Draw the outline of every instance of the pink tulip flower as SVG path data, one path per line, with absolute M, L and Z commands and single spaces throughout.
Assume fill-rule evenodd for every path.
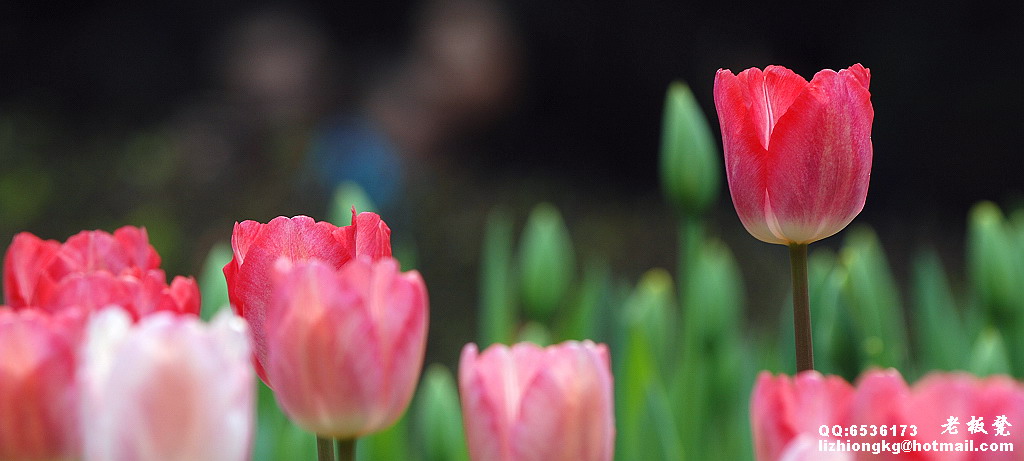
M 742 223 L 749 233 L 759 240 L 779 244 L 805 244 L 825 238 L 842 230 L 862 209 L 866 199 L 872 159 L 871 129 L 873 110 L 868 89 L 871 72 L 859 64 L 840 71 L 822 70 L 809 82 L 789 69 L 770 65 L 764 71 L 752 67 L 736 75 L 728 70 L 718 70 L 715 81 L 714 96 L 722 132 L 727 178 L 733 202 Z
M 387 428 L 396 422 L 409 405 L 423 364 L 428 320 L 428 299 L 425 285 L 418 272 L 401 273 L 397 261 L 389 257 L 373 261 L 367 257 L 360 257 L 335 270 L 332 265 L 316 259 L 296 262 L 283 258 L 277 264 L 271 301 L 267 308 L 265 328 L 268 349 L 266 372 L 281 408 L 297 425 L 322 437 L 352 439 Z
M 181 316 L 163 312 L 147 316 L 133 325 L 129 313 L 112 306 L 93 315 L 87 329 L 79 371 L 82 390 L 79 414 L 86 461 L 186 461 L 201 460 L 238 461 L 249 459 L 254 420 L 254 380 L 250 362 L 250 348 L 244 320 L 224 311 L 208 326 L 193 316 Z
M 227 284 L 230 301 L 234 311 L 247 320 L 252 334 L 257 373 L 264 382 L 273 387 L 265 373 L 268 350 L 266 331 L 267 307 L 271 300 L 271 289 L 275 263 L 281 257 L 301 261 L 315 258 L 335 269 L 357 257 L 367 257 L 374 260 L 391 256 L 390 230 L 377 214 L 369 213 L 356 214 L 353 208 L 352 225 L 339 228 L 328 222 L 317 222 L 305 215 L 292 218 L 278 217 L 265 224 L 254 221 L 245 221 L 235 224 L 232 236 L 233 259 L 223 269 Z
M 27 232 L 16 235 L 4 258 L 4 290 L 7 302 L 14 310 L 31 307 L 55 313 L 63 309 L 77 307 L 89 312 L 114 304 L 127 309 L 135 319 L 156 311 L 198 314 L 200 307 L 200 295 L 195 279 L 176 276 L 168 286 L 165 273 L 159 268 L 160 257 L 149 243 L 145 229 L 125 225 L 111 234 L 101 231 L 83 231 L 70 238 L 63 244 L 50 240 L 43 240 Z
M 528 343 L 521 343 L 513 346 L 493 345 L 479 355 L 475 344 L 467 344 L 462 352 L 459 370 L 459 382 L 465 428 L 470 455 L 473 461 L 609 461 L 613 458 L 615 434 L 612 381 L 607 347 L 587 341 L 579 342 L 570 341 L 544 348 Z
M 1011 443 L 1015 448 L 1024 445 L 1024 432 L 1017 425 L 1024 426 L 1024 384 L 1005 376 L 979 378 L 962 373 L 932 373 L 909 388 L 897 370 L 868 370 L 858 381 L 855 388 L 836 376 L 824 376 L 812 370 L 793 377 L 762 373 L 755 386 L 751 402 L 751 415 L 757 461 L 837 459 L 864 461 L 899 459 L 926 461 L 1007 461 L 1021 459 L 1017 451 L 981 451 L 981 443 Z M 921 449 L 917 451 L 893 453 L 893 448 L 878 454 L 861 450 L 840 454 L 821 450 L 819 442 L 835 442 L 897 445 L 904 440 L 916 441 L 920 444 L 972 442 L 980 451 L 940 451 Z M 970 432 L 968 422 L 979 417 L 986 432 Z M 1004 435 L 997 434 L 999 417 L 1010 425 L 1003 426 Z M 957 421 L 953 430 L 949 430 L 951 417 Z M 852 428 L 858 430 L 856 434 L 847 432 Z
M 5 306 L 0 306 L 0 460 L 49 460 L 78 458 L 80 449 L 76 411 L 78 403 L 78 387 L 76 379 L 77 348 L 84 320 L 82 313 L 75 309 L 69 309 L 55 315 L 33 309 L 15 311 Z

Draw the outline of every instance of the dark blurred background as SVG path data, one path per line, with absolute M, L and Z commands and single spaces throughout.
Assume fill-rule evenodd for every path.
M 432 334 L 431 347 L 447 361 L 472 334 L 481 233 L 488 211 L 502 206 L 521 223 L 535 202 L 550 201 L 563 211 L 579 254 L 606 257 L 617 275 L 632 281 L 646 268 L 675 266 L 675 219 L 660 194 L 656 167 L 665 87 L 674 79 L 687 80 L 717 130 L 711 91 L 715 70 L 782 64 L 809 78 L 820 68 L 841 69 L 859 61 L 872 70 L 874 164 L 867 204 L 857 222 L 875 227 L 899 278 L 907 255 L 923 244 L 937 246 L 955 276 L 962 277 L 964 217 L 972 204 L 985 198 L 1013 210 L 1023 203 L 1024 5 L 1020 2 L 941 2 L 815 3 L 788 6 L 775 2 L 395 1 L 278 3 L 185 0 L 177 2 L 4 3 L 0 18 L 0 242 L 24 230 L 59 241 L 80 230 L 145 224 L 169 274 L 197 274 L 211 245 L 229 238 L 233 221 L 304 213 L 324 220 L 334 185 L 351 179 L 363 185 L 399 239 L 409 242 L 431 291 L 434 326 L 450 324 L 451 334 Z M 777 311 L 786 290 L 783 249 L 758 242 L 744 233 L 724 189 L 712 221 L 744 267 L 751 316 Z M 837 247 L 841 236 L 820 243 Z

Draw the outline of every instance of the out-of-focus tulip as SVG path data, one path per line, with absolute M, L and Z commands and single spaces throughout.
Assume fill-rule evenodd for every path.
M 287 415 L 301 427 L 324 437 L 351 439 L 384 429 L 396 422 L 408 406 L 416 386 L 424 358 L 428 318 L 428 300 L 425 285 L 418 272 L 400 273 L 397 261 L 391 258 L 372 261 L 368 258 L 359 258 L 346 264 L 338 270 L 319 260 L 294 262 L 283 258 L 277 263 L 272 300 L 268 307 L 265 327 L 268 350 L 266 373 L 274 388 L 276 398 Z
M 815 372 L 805 372 L 793 378 L 784 375 L 774 376 L 764 372 L 759 376 L 751 401 L 751 413 L 755 450 L 758 460 L 777 460 L 797 436 L 804 434 L 814 435 L 822 424 L 832 425 L 848 419 L 849 404 L 855 390 L 839 376 L 824 376 Z
M 715 81 L 714 96 L 722 132 L 727 177 L 733 202 L 742 223 L 753 236 L 768 243 L 785 244 L 804 244 L 825 238 L 842 230 L 863 208 L 868 187 L 872 157 L 871 130 L 873 110 L 868 89 L 871 72 L 859 64 L 840 71 L 822 70 L 809 82 L 785 67 L 769 66 L 764 70 L 750 68 L 737 75 L 728 70 L 718 70 Z
M 249 341 L 244 321 L 224 311 L 209 325 L 203 324 L 197 317 L 158 313 L 145 317 L 133 326 L 129 314 L 113 306 L 93 315 L 87 329 L 79 371 L 82 392 L 79 416 L 86 460 L 123 461 L 223 460 L 227 461 L 248 459 L 253 432 L 255 383 L 251 367 Z
M 812 370 L 793 377 L 762 373 L 755 386 L 751 403 L 751 414 L 757 461 L 829 459 L 822 451 L 818 441 L 853 443 L 882 447 L 883 440 L 891 445 L 887 452 L 874 453 L 870 450 L 848 450 L 848 460 L 909 459 L 924 461 L 1006 461 L 1019 459 L 1019 454 L 1012 451 L 979 451 L 982 443 L 1009 443 L 1019 447 L 1024 441 L 1024 431 L 1014 429 L 1018 421 L 1024 421 L 1024 384 L 1005 376 L 979 378 L 963 373 L 932 373 L 910 388 L 895 369 L 869 371 L 860 377 L 855 388 L 836 376 L 824 376 Z M 979 452 L 923 450 L 897 453 L 903 440 L 915 441 L 920 444 L 972 442 Z M 975 418 L 981 418 L 983 432 L 971 432 L 968 423 Z M 999 417 L 1006 418 L 1005 435 L 996 435 Z M 951 432 L 949 423 L 952 417 L 956 419 Z
M 528 343 L 520 343 L 511 347 L 495 344 L 479 354 L 475 344 L 469 344 L 463 349 L 460 362 L 459 379 L 463 416 L 471 459 L 475 461 L 609 461 L 613 458 L 615 437 L 612 381 L 607 347 L 587 341 L 579 342 L 570 341 L 544 348 Z
M 52 313 L 75 306 L 88 312 L 99 309 L 111 304 L 123 306 L 135 319 L 156 311 L 198 314 L 200 307 L 200 297 L 198 286 L 193 278 L 175 277 L 168 286 L 165 272 L 159 269 L 160 257 L 149 243 L 145 229 L 125 225 L 112 234 L 102 231 L 83 231 L 71 237 L 63 244 L 50 240 L 43 240 L 30 233 L 24 232 L 16 235 L 5 256 L 4 265 L 4 290 L 7 301 L 14 310 L 32 306 Z
M 0 460 L 45 460 L 77 458 L 80 448 L 76 412 L 78 401 L 78 387 L 76 380 L 77 347 L 84 317 L 77 309 L 70 309 L 55 315 L 32 309 L 14 311 L 5 306 L 0 306 Z
M 270 300 L 274 267 L 279 258 L 284 257 L 296 261 L 317 259 L 335 269 L 358 257 L 367 257 L 374 260 L 391 256 L 390 230 L 377 214 L 364 212 L 357 215 L 353 209 L 352 225 L 339 228 L 328 222 L 317 222 L 307 216 L 278 217 L 265 224 L 248 220 L 235 224 L 232 239 L 233 258 L 223 269 L 227 284 L 230 301 L 235 312 L 247 320 L 251 331 L 257 372 L 263 381 L 272 386 L 264 371 L 268 352 L 265 321 Z

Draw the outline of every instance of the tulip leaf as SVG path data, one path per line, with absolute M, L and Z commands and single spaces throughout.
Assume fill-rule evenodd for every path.
M 990 202 L 981 202 L 970 211 L 968 230 L 968 272 L 971 280 L 973 295 L 985 312 L 987 323 L 1000 329 L 1009 349 L 1017 359 L 1012 364 L 1012 371 L 1018 377 L 1024 376 L 1024 335 L 1019 333 L 1024 330 L 1024 260 L 1021 256 L 1024 252 L 1018 245 L 1016 233 L 996 205 Z
M 356 443 L 356 461 L 378 461 L 409 460 L 408 433 L 408 411 L 392 426 L 384 430 L 358 439 Z
M 608 308 L 611 280 L 610 270 L 606 262 L 591 260 L 585 266 L 582 278 L 571 312 L 564 316 L 562 321 L 557 323 L 556 335 L 558 341 L 591 339 L 601 343 L 606 340 L 603 328 L 603 314 Z
M 316 439 L 314 435 L 303 430 L 292 423 L 278 407 L 271 389 L 259 381 L 257 397 L 257 424 L 253 454 L 253 460 L 258 461 L 274 461 L 282 459 L 314 459 L 316 455 Z
M 229 301 L 226 281 L 222 268 L 233 259 L 233 253 L 229 244 L 225 242 L 218 242 L 210 249 L 204 262 L 199 281 L 201 292 L 201 317 L 207 322 L 220 310 L 229 306 Z
M 743 303 L 743 288 L 738 266 L 728 248 L 718 240 L 709 239 L 699 246 L 688 269 L 687 284 L 683 297 L 682 324 L 679 351 L 676 361 L 669 391 L 675 417 L 679 423 L 684 448 L 691 459 L 707 459 L 716 455 L 705 442 L 714 437 L 715 428 L 730 426 L 732 419 L 746 415 L 746 409 L 735 396 L 746 394 L 745 384 L 748 374 L 752 383 L 752 371 L 745 371 L 743 343 L 740 334 L 743 328 L 740 316 Z M 738 444 L 729 442 L 727 450 L 734 450 Z
M 512 271 L 512 223 L 507 214 L 499 210 L 494 210 L 488 216 L 483 244 L 480 280 L 480 296 L 479 333 L 480 347 L 484 348 L 494 343 L 510 344 L 514 339 L 515 335 L 516 318 Z
M 902 368 L 907 358 L 906 337 L 899 293 L 884 253 L 874 232 L 869 228 L 862 226 L 848 232 L 840 258 L 847 275 L 843 289 L 843 298 L 853 317 L 861 352 L 866 362 L 861 367 L 873 366 Z
M 468 461 L 468 453 L 464 435 L 458 392 L 453 374 L 443 365 L 435 364 L 428 367 L 416 398 L 416 429 L 424 461 Z
M 965 354 L 970 348 L 969 337 L 964 329 L 962 315 L 956 310 L 956 303 L 950 290 L 948 281 L 938 256 L 933 250 L 927 250 L 918 254 L 913 261 L 913 273 L 912 286 L 914 297 L 914 319 L 918 365 L 921 370 L 952 370 L 963 369 L 965 365 Z

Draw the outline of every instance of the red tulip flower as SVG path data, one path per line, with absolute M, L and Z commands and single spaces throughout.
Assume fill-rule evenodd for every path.
M 360 257 L 337 269 L 317 259 L 295 262 L 281 257 L 277 266 L 264 329 L 268 352 L 265 370 L 281 408 L 297 425 L 320 436 L 348 440 L 385 429 L 395 423 L 409 405 L 423 364 L 428 320 L 428 299 L 425 285 L 418 272 L 400 273 L 397 261 L 389 257 L 373 261 L 368 257 Z
M 469 344 L 463 349 L 459 369 L 459 383 L 465 428 L 470 456 L 473 461 L 610 461 L 613 457 L 615 432 L 612 382 L 607 347 L 587 341 L 579 342 L 570 341 L 544 348 L 528 343 L 521 343 L 511 347 L 496 344 L 479 354 L 475 344 Z
M 336 270 L 358 256 L 374 260 L 391 256 L 390 230 L 377 214 L 369 213 L 356 214 L 354 208 L 351 226 L 339 227 L 327 222 L 317 222 L 307 216 L 278 217 L 265 224 L 254 221 L 245 221 L 235 224 L 232 239 L 233 258 L 223 269 L 227 284 L 230 301 L 234 311 L 247 320 L 254 340 L 253 349 L 258 374 L 264 382 L 273 387 L 265 372 L 268 352 L 266 319 L 268 306 L 271 302 L 274 268 L 279 258 L 284 257 L 295 262 L 316 259 Z
M 74 306 L 90 312 L 112 304 L 120 306 L 129 311 L 135 319 L 156 311 L 169 311 L 179 313 L 198 314 L 200 307 L 200 297 L 198 286 L 193 278 L 175 277 L 169 286 L 164 271 L 159 269 L 160 257 L 149 243 L 145 229 L 125 225 L 112 234 L 102 231 L 83 231 L 71 237 L 64 244 L 51 240 L 43 240 L 30 233 L 24 232 L 16 235 L 5 256 L 3 284 L 7 303 L 14 309 L 35 308 L 54 313 Z
M 809 82 L 783 66 L 768 66 L 764 71 L 752 67 L 736 75 L 728 70 L 718 70 L 715 81 L 714 96 L 722 132 L 728 182 L 733 202 L 742 223 L 750 234 L 762 241 L 779 244 L 805 244 L 825 238 L 839 232 L 862 210 L 867 193 L 872 159 L 871 129 L 873 110 L 868 89 L 871 72 L 857 64 L 841 71 L 821 70 Z
M 54 315 L 34 309 L 12 310 L 6 306 L 0 306 L 0 460 L 31 460 L 74 459 L 79 455 L 80 445 L 77 414 L 78 388 L 76 374 L 78 344 L 85 317 L 78 309 L 68 309 Z
M 943 452 L 935 450 L 893 453 L 893 448 L 879 454 L 862 450 L 845 453 L 823 452 L 819 444 L 839 441 L 872 444 L 886 441 L 894 447 L 904 440 L 916 441 L 921 444 L 973 442 L 979 450 L 982 443 L 1012 443 L 1016 448 L 1024 443 L 1024 384 L 1005 376 L 978 378 L 962 373 L 932 373 L 910 388 L 896 370 L 872 370 L 862 375 L 855 387 L 834 376 L 824 376 L 811 370 L 792 377 L 762 373 L 756 383 L 751 401 L 751 415 L 757 461 L 848 460 L 906 459 L 924 461 L 1008 461 L 1020 459 L 1019 453 L 1008 451 Z M 968 427 L 973 418 L 984 432 Z M 850 433 L 851 428 L 858 430 L 856 434 Z

